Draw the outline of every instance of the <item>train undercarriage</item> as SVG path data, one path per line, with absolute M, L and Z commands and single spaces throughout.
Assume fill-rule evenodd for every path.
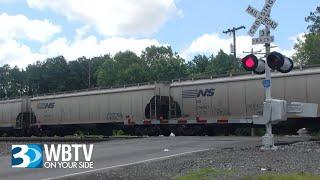
M 51 125 L 31 126 L 27 126 L 22 123 L 22 128 L 0 128 L 0 136 L 12 136 L 16 137 L 29 136 L 46 136 L 51 137 L 56 136 L 60 137 L 65 136 L 100 135 L 106 136 L 119 135 L 117 132 L 121 131 L 120 135 L 143 136 L 170 136 L 171 133 L 177 136 L 204 136 L 227 135 L 237 135 L 241 136 L 262 135 L 265 133 L 265 128 L 263 125 L 243 124 L 170 124 L 160 124 L 138 125 L 126 125 L 122 123 L 110 123 L 88 124 Z M 304 118 L 302 119 L 288 119 L 288 121 L 282 122 L 273 126 L 273 133 L 281 135 L 292 135 L 297 134 L 297 131 L 302 128 L 306 128 L 312 132 L 320 129 L 320 118 Z

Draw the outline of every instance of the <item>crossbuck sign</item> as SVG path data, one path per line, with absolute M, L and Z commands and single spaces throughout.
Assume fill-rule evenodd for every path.
M 274 29 L 276 29 L 278 25 L 279 24 L 270 18 L 270 16 L 269 18 L 271 9 L 276 0 L 266 0 L 266 2 L 261 12 L 260 12 L 251 6 L 248 6 L 248 8 L 246 10 L 249 14 L 256 18 L 255 22 L 254 22 L 249 31 L 248 34 L 253 37 L 256 32 L 260 26 L 262 24 L 263 24 L 269 28 Z

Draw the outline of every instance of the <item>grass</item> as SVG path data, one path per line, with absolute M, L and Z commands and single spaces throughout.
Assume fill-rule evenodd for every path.
M 232 176 L 234 172 L 229 170 L 223 170 L 211 168 L 202 168 L 204 169 L 199 169 L 195 171 L 193 171 L 185 175 L 180 176 L 176 176 L 172 179 L 179 180 L 204 180 L 225 179 L 232 179 L 236 178 Z M 277 173 L 268 173 L 260 175 L 246 176 L 240 179 L 245 180 L 320 180 L 320 175 L 310 174 L 312 173 L 305 173 L 301 172 L 299 173 L 285 173 L 281 174 Z
M 125 136 L 128 134 L 125 134 L 125 132 L 121 130 L 113 130 L 112 136 Z
M 312 135 L 311 140 L 317 141 L 320 141 L 320 131 L 314 131 L 316 132 L 311 132 L 311 137 Z
M 182 176 L 177 176 L 172 179 L 179 180 L 206 180 L 219 179 L 224 178 L 231 179 L 232 172 L 231 171 L 215 169 L 213 168 L 205 168 L 194 171 Z
M 261 175 L 250 177 L 246 177 L 242 179 L 244 180 L 319 180 L 320 178 L 320 176 L 319 175 L 309 174 L 311 173 L 306 173 L 300 172 L 302 173 L 291 173 L 285 174 L 269 173 Z

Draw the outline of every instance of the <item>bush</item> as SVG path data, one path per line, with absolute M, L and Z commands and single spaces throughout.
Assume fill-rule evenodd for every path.
M 127 135 L 123 132 L 125 131 L 119 130 L 113 130 L 113 131 L 112 135 L 115 136 L 122 136 Z

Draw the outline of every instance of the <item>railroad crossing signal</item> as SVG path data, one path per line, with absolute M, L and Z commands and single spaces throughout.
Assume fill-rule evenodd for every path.
M 260 26 L 262 24 L 263 24 L 267 27 L 272 29 L 276 29 L 278 25 L 278 23 L 273 20 L 269 17 L 271 9 L 276 0 L 266 0 L 265 4 L 261 12 L 260 12 L 251 6 L 249 5 L 247 9 L 245 11 L 257 19 L 255 21 L 249 30 L 248 34 L 253 37 L 256 32 Z
M 293 61 L 289 58 L 277 52 L 270 53 L 270 43 L 274 41 L 274 37 L 270 35 L 270 29 L 277 29 L 278 23 L 274 21 L 270 18 L 271 7 L 272 7 L 276 0 L 265 0 L 265 4 L 261 12 L 257 11 L 257 10 L 250 6 L 245 11 L 256 18 L 254 23 L 249 30 L 248 34 L 253 37 L 260 25 L 264 24 L 266 29 L 259 32 L 259 38 L 252 38 L 252 44 L 265 44 L 266 50 L 266 62 L 257 58 L 254 54 L 250 54 L 243 58 L 242 61 L 243 67 L 247 70 L 252 71 L 257 74 L 261 74 L 265 73 L 265 79 L 263 82 L 265 89 L 265 99 L 263 111 L 263 116 L 254 116 L 253 119 L 254 124 L 262 124 L 266 125 L 266 134 L 262 138 L 262 149 L 277 149 L 274 145 L 274 141 L 272 131 L 272 124 L 287 120 L 287 113 L 291 112 L 288 109 L 293 105 L 289 106 L 285 100 L 279 100 L 271 98 L 271 69 L 276 70 L 282 73 L 287 73 L 291 71 L 293 67 Z M 317 114 L 317 104 L 308 103 L 306 104 L 301 103 L 297 103 L 299 107 L 303 107 L 305 112 L 310 112 L 310 114 L 315 115 Z
M 282 73 L 286 73 L 290 72 L 293 68 L 293 61 L 289 58 L 277 52 L 271 52 L 267 57 L 267 64 L 272 70 L 276 70 Z M 252 71 L 256 74 L 264 74 L 265 72 L 265 61 L 261 59 L 259 59 L 253 54 L 249 54 L 241 60 L 242 64 L 243 67 L 248 71 Z

